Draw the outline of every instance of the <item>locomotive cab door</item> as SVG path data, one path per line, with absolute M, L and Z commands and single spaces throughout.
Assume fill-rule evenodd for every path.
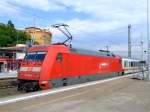
M 62 53 L 58 53 L 56 59 L 56 69 L 58 70 L 55 70 L 59 76 L 60 77 L 64 76 L 63 75 L 63 57 Z
M 58 53 L 56 57 L 56 58 L 53 70 L 53 74 L 55 74 L 54 78 L 57 79 L 53 81 L 53 87 L 55 87 L 66 86 L 67 84 L 67 79 L 64 75 L 64 61 L 63 57 L 64 59 L 64 54 L 60 53 Z
M 68 79 L 66 73 L 65 75 L 65 70 L 64 70 L 66 66 L 66 64 L 67 58 L 68 58 L 66 53 L 61 54 L 63 53 L 58 53 L 56 60 L 57 62 L 56 61 L 58 68 L 59 76 L 61 80 L 62 81 L 60 81 L 62 86 L 67 86 L 68 84 Z

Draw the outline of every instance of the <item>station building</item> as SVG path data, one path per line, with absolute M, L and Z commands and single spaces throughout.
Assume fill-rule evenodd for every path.
M 23 60 L 26 53 L 26 47 L 4 47 L 0 48 L 0 73 L 3 72 L 15 71 L 18 70 L 19 66 L 20 66 L 20 62 Z

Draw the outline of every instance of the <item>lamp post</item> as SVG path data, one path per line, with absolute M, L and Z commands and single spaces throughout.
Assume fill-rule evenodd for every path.
M 147 44 L 148 47 L 147 52 L 148 50 L 148 55 L 147 59 L 148 69 L 147 80 L 150 81 L 150 44 L 149 31 L 149 0 L 147 0 L 147 36 L 148 46 Z

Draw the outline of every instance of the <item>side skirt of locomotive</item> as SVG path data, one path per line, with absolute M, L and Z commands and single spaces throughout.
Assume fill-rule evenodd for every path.
M 64 78 L 54 79 L 49 81 L 49 86 L 50 84 L 52 88 L 55 88 L 65 86 L 77 84 L 88 82 L 93 81 L 104 79 L 105 79 L 109 78 L 124 75 L 121 73 L 111 73 L 109 74 L 97 74 L 85 76 L 81 76 L 73 77 Z

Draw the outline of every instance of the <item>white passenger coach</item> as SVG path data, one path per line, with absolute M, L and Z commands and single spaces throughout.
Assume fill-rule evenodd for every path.
M 124 74 L 133 73 L 139 72 L 145 70 L 146 70 L 146 65 L 145 61 L 138 60 L 129 58 L 122 58 L 122 65 L 124 72 L 123 71 Z

